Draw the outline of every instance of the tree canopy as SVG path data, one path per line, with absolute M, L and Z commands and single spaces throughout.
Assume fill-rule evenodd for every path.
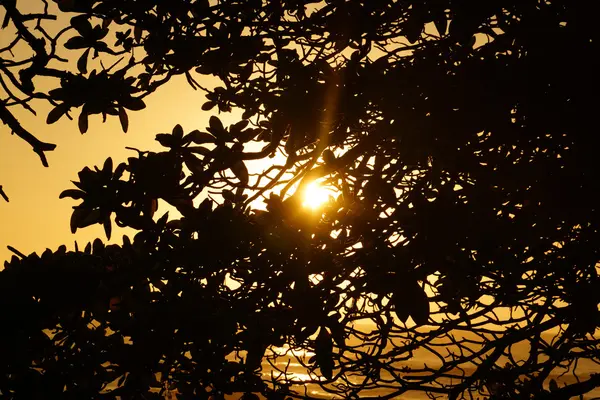
M 119 118 L 124 131 L 128 130 L 128 113 L 144 108 L 144 98 L 177 75 L 184 75 L 191 86 L 206 93 L 206 102 L 197 106 L 211 115 L 209 127 L 187 131 L 179 125 L 155 138 L 166 150 L 152 153 L 137 148 L 129 160 L 81 170 L 78 181 L 60 196 L 77 200 L 70 223 L 73 231 L 99 222 L 110 238 L 113 223 L 139 232 L 121 245 L 104 245 L 100 239 L 83 248 L 24 255 L 17 250 L 0 274 L 1 334 L 0 394 L 8 398 L 147 398 L 172 393 L 181 398 L 219 398 L 230 394 L 275 399 L 291 397 L 394 398 L 415 390 L 433 398 L 560 399 L 587 393 L 600 386 L 600 375 L 582 369 L 600 362 L 596 330 L 600 326 L 598 262 L 600 170 L 595 166 L 595 104 L 598 82 L 594 58 L 599 42 L 595 7 L 584 2 L 521 0 L 342 1 L 277 0 L 62 0 L 46 3 L 42 13 L 26 14 L 15 0 L 2 2 L 5 28 L 14 27 L 14 41 L 0 52 L 1 120 L 43 157 L 54 146 L 38 141 L 10 112 L 39 98 L 54 105 L 46 122 L 75 117 L 83 134 L 93 114 Z M 302 191 L 315 180 L 335 193 L 319 208 L 302 207 Z M 241 108 L 243 118 L 227 127 L 221 114 Z M 157 215 L 158 201 L 169 203 L 181 216 Z M 43 28 L 56 14 L 67 23 L 55 32 Z M 203 85 L 205 76 L 217 77 L 218 85 Z M 16 47 L 26 46 L 31 51 L 20 59 Z M 77 59 L 73 70 L 60 60 Z

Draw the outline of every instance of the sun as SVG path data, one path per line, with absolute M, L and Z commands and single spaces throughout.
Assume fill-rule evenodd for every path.
M 323 204 L 328 201 L 330 194 L 331 194 L 329 189 L 320 185 L 316 182 L 312 182 L 308 184 L 304 190 L 303 199 L 303 206 L 314 210 L 318 208 Z

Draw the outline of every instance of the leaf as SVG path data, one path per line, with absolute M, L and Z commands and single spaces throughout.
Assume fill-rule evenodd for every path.
M 330 149 L 327 149 L 323 151 L 322 156 L 323 159 L 326 165 L 331 165 L 335 162 L 336 158 L 334 154 Z
M 59 195 L 59 199 L 62 199 L 66 197 L 69 197 L 77 200 L 83 198 L 85 193 L 83 191 L 75 189 L 68 189 L 64 191 Z
M 168 219 L 169 213 L 168 211 L 163 214 L 156 223 L 157 226 L 162 229 L 165 225 L 166 226 Z M 186 200 L 188 199 L 183 199 Z
M 127 164 L 123 163 L 120 163 L 116 168 L 114 171 L 113 175 L 113 179 L 116 180 L 120 179 L 127 168 Z
M 249 175 L 248 170 L 245 164 L 242 160 L 238 161 L 232 165 L 231 169 L 235 176 L 240 180 L 240 184 L 246 186 L 248 183 L 249 179 Z
M 108 178 L 112 175 L 113 167 L 113 162 L 111 157 L 108 157 L 105 161 L 103 165 L 102 174 L 103 172 L 104 177 Z
M 87 63 L 89 52 L 90 54 L 90 49 L 86 49 L 83 53 L 78 60 L 77 65 L 78 71 L 82 74 L 87 74 Z
M 391 302 L 394 306 L 394 310 L 398 318 L 401 322 L 406 323 L 410 315 L 410 311 L 405 296 L 401 293 L 396 292 L 392 296 Z
M 92 33 L 92 26 L 88 19 L 87 15 L 80 15 L 75 17 L 71 18 L 70 23 L 72 27 L 76 29 L 79 34 L 84 37 Z
M 209 125 L 212 130 L 215 131 L 212 133 L 220 133 L 224 131 L 224 127 L 222 123 L 219 118 L 215 116 L 211 116 L 209 121 Z
M 241 82 L 247 81 L 250 77 L 253 71 L 253 66 L 255 65 L 251 62 L 248 62 L 241 72 L 239 78 Z
M 336 313 L 337 315 L 329 317 L 328 327 L 329 327 L 333 341 L 342 349 L 345 345 L 345 330 L 344 324 L 340 323 L 337 318 L 340 315 Z
M 417 17 L 411 17 L 403 24 L 404 30 L 403 28 L 403 33 L 411 44 L 417 42 L 421 36 L 424 25 L 421 19 Z
M 222 190 L 221 194 L 225 200 L 227 200 L 233 202 L 235 201 L 235 196 L 233 192 L 229 190 L 225 189 L 223 190 Z
M 134 111 L 138 111 L 143 109 L 146 108 L 144 101 L 140 98 L 131 97 L 121 103 L 122 106 L 130 110 Z
M 209 156 L 211 154 L 211 150 L 201 146 L 196 146 L 192 147 L 189 147 L 186 149 L 192 153 L 200 154 L 205 156 Z
M 206 132 L 202 132 L 198 130 L 194 130 L 188 134 L 193 142 L 197 144 L 212 143 L 216 142 L 215 141 L 215 137 Z
M 64 12 L 67 12 L 72 11 L 74 6 L 75 0 L 58 0 L 58 5 L 60 10 Z
M 213 101 L 210 101 L 206 102 L 202 105 L 201 109 L 205 111 L 208 111 L 214 108 L 217 104 L 217 103 Z
M 230 127 L 230 133 L 233 135 L 237 135 L 247 127 L 249 123 L 247 120 L 242 120 L 235 124 Z
M 260 367 L 267 347 L 262 344 L 254 340 L 247 352 L 245 363 L 248 368 L 252 371 L 256 371 Z
M 464 14 L 459 14 L 451 19 L 449 24 L 448 31 L 449 35 L 458 43 L 464 46 L 469 44 L 474 38 L 474 31 L 478 24 L 475 19 Z
M 444 36 L 445 35 L 447 31 L 448 21 L 444 11 L 441 11 L 435 18 L 433 22 L 440 36 Z
M 88 129 L 88 117 L 87 113 L 82 110 L 78 120 L 78 126 L 81 133 L 82 134 L 86 133 Z
M 162 133 L 164 134 L 157 134 L 155 140 L 159 142 L 162 146 L 167 147 L 173 147 L 174 143 L 174 139 L 172 135 Z
M 237 134 L 237 138 L 240 142 L 245 143 L 250 141 L 254 139 L 258 134 L 263 132 L 263 130 L 261 129 L 247 129 Z
M 86 40 L 81 36 L 75 36 L 71 38 L 64 44 L 64 48 L 70 49 L 72 50 L 85 48 L 89 47 L 89 46 Z
M 318 364 L 322 374 L 326 379 L 331 380 L 333 377 L 333 370 L 335 365 L 332 359 L 330 358 L 324 358 L 323 360 L 322 358 Z
M 111 23 L 112 23 L 112 19 L 110 18 L 106 18 L 102 20 L 102 28 L 103 30 L 107 30 Z
M 334 362 L 332 358 L 333 354 L 333 342 L 331 336 L 327 330 L 324 326 L 322 326 L 316 339 L 315 344 L 315 350 L 316 360 L 317 364 L 320 369 L 323 376 L 328 379 L 332 379 L 333 375 Z
M 429 300 L 426 294 L 422 288 L 415 282 L 414 282 L 411 290 L 409 290 L 410 296 L 411 312 L 411 316 L 417 325 L 426 325 L 428 322 L 430 310 Z
M 111 236 L 112 228 L 110 217 L 110 214 L 105 217 L 103 222 L 104 230 L 108 240 L 110 240 Z
M 204 166 L 204 162 L 194 155 L 192 154 L 184 154 L 183 159 L 184 157 L 184 162 L 188 169 L 194 174 L 201 174 L 203 171 Z
M 78 207 L 73 210 L 70 222 L 70 226 L 72 233 L 76 233 L 77 229 L 86 227 L 99 222 L 100 216 L 100 211 L 91 209 L 86 207 Z
M 94 255 L 98 255 L 102 253 L 104 250 L 105 246 L 100 239 L 96 238 L 93 242 L 92 247 L 92 251 Z
M 158 202 L 156 198 L 152 198 L 150 202 L 148 208 L 148 214 L 151 218 L 154 214 L 158 209 Z
M 128 116 L 124 108 L 123 107 L 119 107 L 119 119 L 124 133 L 127 133 L 128 129 L 129 122 L 128 120 Z
M 85 216 L 87 216 L 88 211 L 82 208 L 75 208 L 71 216 L 70 223 L 70 227 L 71 231 L 73 234 L 77 231 L 80 219 L 81 219 Z
M 140 26 L 135 26 L 134 31 L 134 38 L 137 43 L 139 43 L 141 42 L 143 30 L 142 29 Z
M 52 110 L 51 110 L 47 117 L 46 123 L 48 124 L 52 124 L 59 120 L 66 112 L 68 108 L 64 105 L 62 104 L 57 106 Z
M 183 129 L 181 125 L 177 124 L 173 129 L 172 131 L 172 135 L 179 140 L 181 140 L 183 136 Z

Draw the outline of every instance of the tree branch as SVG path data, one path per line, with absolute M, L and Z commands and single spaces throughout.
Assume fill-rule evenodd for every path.
M 35 153 L 37 153 L 44 167 L 48 167 L 48 163 L 44 152 L 54 150 L 57 146 L 54 144 L 42 142 L 29 132 L 23 128 L 19 122 L 5 106 L 6 105 L 0 103 L 0 120 L 12 130 L 12 132 L 31 145 Z

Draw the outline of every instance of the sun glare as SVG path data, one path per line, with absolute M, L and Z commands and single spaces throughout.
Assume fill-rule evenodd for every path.
M 315 209 L 319 207 L 328 200 L 330 194 L 330 190 L 320 185 L 316 182 L 312 182 L 305 188 L 303 206 L 308 208 Z

